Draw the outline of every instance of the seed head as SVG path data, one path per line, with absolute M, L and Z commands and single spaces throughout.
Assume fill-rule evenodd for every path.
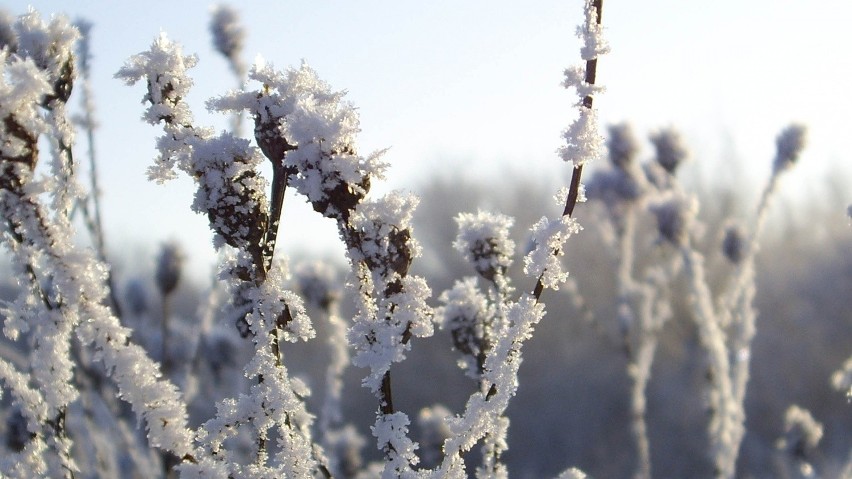
M 722 242 L 722 251 L 726 258 L 733 264 L 739 264 L 745 256 L 745 236 L 742 228 L 738 225 L 734 225 L 732 224 L 726 228 L 725 235 Z
M 639 149 L 638 143 L 629 124 L 627 122 L 608 126 L 608 134 L 607 145 L 610 161 L 616 168 L 623 169 L 634 162 Z
M 155 275 L 156 283 L 163 296 L 167 296 L 173 292 L 179 282 L 184 259 L 184 255 L 181 248 L 177 242 L 170 242 L 162 245 L 159 256 Z
M 805 146 L 806 142 L 806 129 L 803 125 L 793 124 L 782 130 L 776 139 L 776 154 L 773 166 L 773 174 L 777 174 L 792 166 L 797 160 Z
M 678 167 L 688 156 L 688 151 L 683 143 L 681 135 L 674 129 L 668 128 L 651 135 L 650 139 L 654 146 L 656 151 L 656 162 L 665 169 L 668 173 L 673 175 Z
M 683 246 L 688 238 L 689 230 L 697 208 L 696 201 L 676 195 L 669 195 L 666 199 L 654 204 L 650 207 L 657 220 L 659 234 L 662 238 L 676 246 Z

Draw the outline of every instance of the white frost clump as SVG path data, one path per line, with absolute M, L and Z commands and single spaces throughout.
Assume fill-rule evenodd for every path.
M 371 427 L 373 434 L 377 439 L 377 443 L 382 447 L 391 449 L 394 453 L 386 463 L 382 477 L 387 478 L 401 477 L 403 473 L 410 471 L 410 465 L 418 464 L 419 460 L 414 451 L 419 448 L 417 444 L 410 440 L 408 436 L 410 421 L 407 415 L 400 412 L 383 415 L 378 418 L 376 424 Z
M 442 293 L 439 299 L 443 305 L 436 310 L 436 318 L 440 323 L 442 329 L 449 330 L 452 336 L 454 347 L 464 355 L 459 359 L 459 366 L 464 369 L 467 376 L 477 379 L 481 376 L 485 356 L 490 348 L 490 336 L 492 332 L 494 319 L 496 312 L 494 307 L 490 306 L 487 298 L 477 286 L 475 277 L 469 277 L 455 283 L 452 288 Z
M 784 423 L 784 436 L 777 442 L 777 448 L 788 451 L 793 455 L 800 459 L 805 459 L 809 452 L 813 451 L 817 446 L 823 435 L 823 425 L 814 419 L 809 411 L 798 406 L 794 405 L 788 408 L 785 414 Z
M 587 80 L 586 68 L 579 66 L 573 66 L 565 70 L 565 78 L 563 84 L 566 88 L 575 88 L 579 100 L 575 104 L 579 110 L 579 115 L 563 134 L 567 144 L 559 149 L 559 155 L 567 162 L 572 162 L 575 168 L 599 158 L 602 150 L 604 141 L 598 130 L 598 123 L 596 110 L 592 108 L 591 98 L 594 94 L 603 91 L 602 87 Z M 602 28 L 597 22 L 597 14 L 593 2 L 588 1 L 585 7 L 585 18 L 584 25 L 579 27 L 577 32 L 583 43 L 581 50 L 581 55 L 584 60 L 588 61 L 596 59 L 601 55 L 609 52 L 609 46 L 602 36 Z
M 198 61 L 197 56 L 193 55 L 184 56 L 180 45 L 171 41 L 165 33 L 161 33 L 151 46 L 150 50 L 132 56 L 129 61 L 116 73 L 115 77 L 123 80 L 130 86 L 143 79 L 147 82 L 148 91 L 145 100 L 151 103 L 143 118 L 152 125 L 158 124 L 161 120 L 182 125 L 192 124 L 192 116 L 187 105 L 183 100 L 194 83 L 187 74 L 187 70 L 195 66 Z
M 839 391 L 845 391 L 848 397 L 852 400 L 852 357 L 849 357 L 844 364 L 842 368 L 834 373 L 831 378 L 832 386 Z
M 52 17 L 50 24 L 45 23 L 38 12 L 32 10 L 19 17 L 16 27 L 17 33 L 17 54 L 22 57 L 32 58 L 38 67 L 46 72 L 58 89 L 68 89 L 66 91 L 56 93 L 68 96 L 71 85 L 59 85 L 60 80 L 69 80 L 73 77 L 74 61 L 74 51 L 76 42 L 80 35 L 78 30 L 62 15 Z
M 514 222 L 513 218 L 500 214 L 491 213 L 479 210 L 476 214 L 470 213 L 461 213 L 456 218 L 459 230 L 453 245 L 474 267 L 477 272 L 485 278 L 493 281 L 496 275 L 504 275 L 511 264 L 515 248 L 515 242 L 509 238 L 509 231 Z
M 328 217 L 346 214 L 368 193 L 371 178 L 381 178 L 387 165 L 380 160 L 382 151 L 363 157 L 357 153 L 356 136 L 360 130 L 357 112 L 350 103 L 343 101 L 345 92 L 334 91 L 304 62 L 299 69 L 291 68 L 282 73 L 274 69 L 272 65 L 259 59 L 249 72 L 249 78 L 263 85 L 260 91 L 237 91 L 208 102 L 208 108 L 220 111 L 248 111 L 255 120 L 255 136 L 261 149 L 267 157 L 294 172 L 290 177 L 290 184 L 309 199 L 315 210 Z
M 585 17 L 583 26 L 577 26 L 577 36 L 582 39 L 581 55 L 582 59 L 587 61 L 595 59 L 601 55 L 608 53 L 610 50 L 609 44 L 603 36 L 603 29 L 598 20 L 597 10 L 592 1 L 587 1 L 584 8 Z
M 563 270 L 560 258 L 565 254 L 563 246 L 570 236 L 579 232 L 582 228 L 574 219 L 566 216 L 555 219 L 551 219 L 544 217 L 532 227 L 532 240 L 535 246 L 533 250 L 524 258 L 524 273 L 532 277 L 540 278 L 544 287 L 558 290 L 561 283 L 567 280 L 568 272 Z
M 594 161 L 600 158 L 602 149 L 604 145 L 604 141 L 598 130 L 598 120 L 596 110 L 588 108 L 581 108 L 579 116 L 569 127 L 564 133 L 563 137 L 566 141 L 566 145 L 560 148 L 559 154 L 565 162 L 572 162 L 575 167 L 582 165 L 590 161 Z

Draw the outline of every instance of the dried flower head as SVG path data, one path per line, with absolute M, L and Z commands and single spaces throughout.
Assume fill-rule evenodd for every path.
M 474 277 L 470 277 L 456 282 L 452 288 L 442 293 L 439 299 L 443 305 L 436 311 L 436 315 L 441 324 L 443 329 L 449 330 L 452 336 L 454 347 L 464 355 L 459 361 L 459 365 L 470 378 L 479 378 L 483 371 L 486 354 L 491 348 L 488 329 L 492 326 L 494 312 L 489 306 L 487 299 L 478 288 Z
M 420 244 L 412 237 L 411 221 L 412 215 L 419 201 L 415 196 L 394 191 L 379 199 L 359 205 L 351 219 L 351 232 L 347 242 L 349 246 L 366 264 L 370 270 L 385 280 L 390 280 L 394 274 L 404 277 L 408 274 L 408 270 L 414 258 L 420 254 Z
M 726 228 L 722 244 L 722 251 L 725 256 L 731 263 L 738 264 L 741 262 L 745 255 L 746 244 L 745 243 L 745 235 L 741 226 L 733 224 Z
M 327 311 L 331 305 L 339 301 L 342 293 L 339 288 L 335 270 L 328 264 L 324 262 L 317 261 L 300 264 L 294 271 L 295 282 L 298 290 L 307 302 Z
M 453 245 L 474 267 L 478 274 L 490 281 L 494 281 L 496 275 L 504 275 L 511 264 L 516 244 L 509 237 L 509 230 L 514 223 L 513 219 L 505 215 L 486 212 L 481 210 L 476 213 L 461 213 L 456 218 L 459 230 Z
M 19 56 L 32 59 L 41 70 L 45 71 L 52 86 L 51 91 L 44 99 L 44 105 L 50 108 L 50 104 L 54 99 L 64 103 L 69 99 L 76 75 L 76 70 L 74 54 L 75 46 L 79 36 L 78 30 L 68 21 L 67 17 L 61 15 L 53 17 L 49 24 L 44 22 L 38 12 L 32 10 L 18 18 L 16 25 L 18 43 L 16 52 Z
M 657 219 L 658 231 L 662 238 L 676 246 L 683 246 L 688 239 L 689 231 L 697 209 L 697 203 L 692 199 L 684 197 L 680 195 L 671 194 L 666 196 L 660 201 L 655 203 L 650 206 L 651 211 Z
M 236 73 L 241 75 L 244 68 L 241 65 L 240 55 L 244 45 L 245 37 L 245 31 L 239 21 L 239 16 L 236 10 L 226 5 L 215 5 L 213 9 L 210 26 L 210 30 L 213 36 L 214 48 L 229 60 L 229 62 Z
M 603 202 L 609 206 L 616 206 L 624 202 L 630 202 L 636 200 L 642 195 L 645 184 L 636 168 L 631 167 L 627 169 L 615 168 L 595 171 L 589 180 L 587 187 L 587 194 L 589 198 Z
M 661 166 L 670 174 L 674 174 L 677 168 L 688 156 L 688 151 L 679 132 L 671 128 L 667 128 L 659 131 L 651 135 L 650 139 L 655 148 L 656 152 L 655 160 Z
M 208 214 L 211 228 L 223 238 L 226 243 L 235 248 L 246 251 L 259 248 L 267 228 L 268 218 L 268 209 L 266 197 L 266 181 L 253 169 L 261 160 L 254 149 L 250 148 L 247 140 L 235 138 L 228 134 L 218 137 L 196 141 L 194 145 L 195 157 L 192 166 L 199 185 L 193 206 L 194 211 Z
M 608 130 L 607 147 L 610 161 L 616 168 L 623 169 L 632 164 L 639 151 L 639 146 L 631 127 L 629 123 L 622 123 L 609 125 Z
M 179 282 L 185 257 L 181 247 L 177 242 L 169 242 L 162 245 L 160 251 L 158 258 L 155 275 L 156 284 L 163 296 L 167 296 L 173 292 Z
M 806 142 L 806 130 L 805 126 L 797 124 L 793 124 L 782 130 L 776 139 L 776 154 L 773 165 L 773 174 L 777 174 L 792 166 L 797 160 L 805 146 Z

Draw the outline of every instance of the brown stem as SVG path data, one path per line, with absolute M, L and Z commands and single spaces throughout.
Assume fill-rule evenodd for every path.
M 276 245 L 281 214 L 289 176 L 295 172 L 293 168 L 285 167 L 279 162 L 273 162 L 273 172 L 271 196 L 271 205 L 269 222 L 263 251 L 264 261 L 267 263 L 266 268 L 270 266 L 273 258 Z
M 579 195 L 583 167 L 583 163 L 575 166 L 572 173 L 572 177 L 566 201 L 565 207 L 563 211 L 563 216 L 572 217 Z M 597 58 L 593 58 L 586 62 L 585 82 L 593 86 L 596 80 Z M 534 288 L 533 295 L 538 303 L 544 288 L 542 274 L 539 278 Z M 603 0 L 593 0 L 593 5 L 596 10 L 596 23 L 600 26 L 602 17 L 602 8 Z M 586 95 L 583 100 L 583 107 L 591 109 L 593 105 L 593 99 L 592 95 Z M 555 255 L 560 252 L 556 250 L 552 253 Z

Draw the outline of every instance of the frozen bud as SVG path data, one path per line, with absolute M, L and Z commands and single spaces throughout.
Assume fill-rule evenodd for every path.
M 656 217 L 659 233 L 662 238 L 676 246 L 683 246 L 687 241 L 690 227 L 695 214 L 697 206 L 694 200 L 670 194 L 667 198 L 650 206 L 651 211 Z
M 414 196 L 397 192 L 392 192 L 377 200 L 361 204 L 351 218 L 351 232 L 346 242 L 353 251 L 358 251 L 369 269 L 385 279 L 389 279 L 395 274 L 405 277 L 414 258 L 420 254 L 420 244 L 412 237 L 411 226 L 411 217 L 420 200 Z
M 493 313 L 490 309 L 486 298 L 477 287 L 475 277 L 469 277 L 462 281 L 457 281 L 452 288 L 442 293 L 439 299 L 444 305 L 436 311 L 443 328 L 449 330 L 452 336 L 454 347 L 466 356 L 459 361 L 460 366 L 465 370 L 467 375 L 473 378 L 479 378 L 483 371 L 486 354 L 491 347 L 487 332 Z
M 607 144 L 610 162 L 617 168 L 622 169 L 633 163 L 639 149 L 638 143 L 633 133 L 632 129 L 628 123 L 621 123 L 608 126 L 608 135 Z
M 651 135 L 650 139 L 655 148 L 656 152 L 655 160 L 661 166 L 670 174 L 674 174 L 677 168 L 688 156 L 688 151 L 684 144 L 681 135 L 675 130 L 670 128 L 661 130 Z
M 509 230 L 514 223 L 513 219 L 505 215 L 486 212 L 480 210 L 476 214 L 468 213 L 461 213 L 456 218 L 459 230 L 453 245 L 474 267 L 477 273 L 489 281 L 493 281 L 496 276 L 505 274 L 512 261 L 515 247 L 515 243 L 509 237 Z
M 143 281 L 139 279 L 133 279 L 126 284 L 124 297 L 125 302 L 131 313 L 137 316 L 145 314 L 149 309 L 149 305 L 148 290 Z
M 641 180 L 640 173 L 634 168 L 625 169 L 615 168 L 616 169 L 600 170 L 596 171 L 591 177 L 588 183 L 587 192 L 588 197 L 594 200 L 601 201 L 611 207 L 623 202 L 630 202 L 637 199 L 642 195 L 643 189 L 643 184 Z
M 194 145 L 196 154 L 193 166 L 194 173 L 198 179 L 199 186 L 193 207 L 198 212 L 207 213 L 211 228 L 223 238 L 227 244 L 237 249 L 250 251 L 257 250 L 267 230 L 268 220 L 268 208 L 265 192 L 267 183 L 254 169 L 260 160 L 255 151 L 249 147 L 247 140 L 224 134 L 222 136 L 201 141 Z
M 443 445 L 446 439 L 452 436 L 452 432 L 446 422 L 447 417 L 452 417 L 452 413 L 440 403 L 431 407 L 421 409 L 417 418 L 417 424 L 420 430 L 419 450 L 420 452 L 421 466 L 427 468 L 432 468 L 440 464 L 443 457 Z
M 773 174 L 776 174 L 792 166 L 797 160 L 805 146 L 806 140 L 806 129 L 803 125 L 793 124 L 783 130 L 776 139 L 776 154 L 773 166 Z
M 777 444 L 778 448 L 786 451 L 794 457 L 803 460 L 807 460 L 820 441 L 823 435 L 823 426 L 813 418 L 809 411 L 794 405 L 788 408 L 785 414 L 784 425 L 785 433 Z
M 239 56 L 244 45 L 245 35 L 245 31 L 239 21 L 239 17 L 236 10 L 226 5 L 217 5 L 213 9 L 210 27 L 210 31 L 213 36 L 214 48 L 232 62 L 239 62 Z
M 731 225 L 726 228 L 724 237 L 722 243 L 722 251 L 726 258 L 732 263 L 737 264 L 741 262 L 744 256 L 746 247 L 744 233 L 742 229 L 739 225 Z
M 335 270 L 326 263 L 322 262 L 303 263 L 297 267 L 295 271 L 295 281 L 298 289 L 307 302 L 326 310 L 340 299 L 341 293 L 337 280 Z
M 296 149 L 295 145 L 291 145 L 285 137 L 281 134 L 279 126 L 280 118 L 269 115 L 265 115 L 255 114 L 254 118 L 255 124 L 254 132 L 256 141 L 263 154 L 275 165 L 279 165 L 283 162 L 286 152 Z
M 184 255 L 180 246 L 175 242 L 170 242 L 162 245 L 158 259 L 155 275 L 156 284 L 163 295 L 167 296 L 173 292 L 179 282 L 184 259 Z
M 53 89 L 44 99 L 43 103 L 46 107 L 51 108 L 51 102 L 55 100 L 64 103 L 69 99 L 76 74 L 75 60 L 73 55 L 75 45 L 79 37 L 79 32 L 68 20 L 64 15 L 54 16 L 49 23 L 45 23 L 36 11 L 33 10 L 19 17 L 16 26 L 18 33 L 18 43 L 17 54 L 22 57 L 32 59 L 39 68 L 46 72 Z

